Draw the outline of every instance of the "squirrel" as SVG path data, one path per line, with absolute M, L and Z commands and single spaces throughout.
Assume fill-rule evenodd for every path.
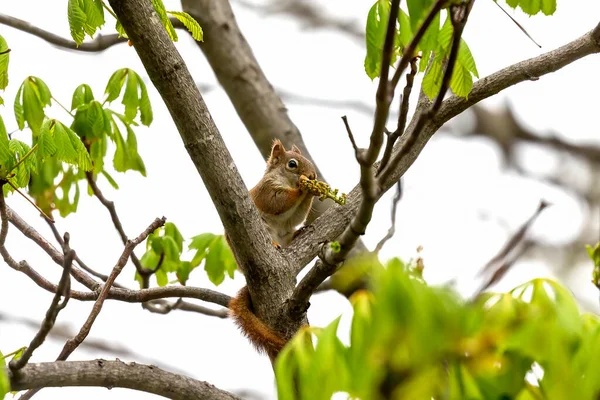
M 287 246 L 301 229 L 296 229 L 299 225 L 303 224 L 311 208 L 314 195 L 307 192 L 300 187 L 300 180 L 301 176 L 314 180 L 317 176 L 314 165 L 302 155 L 300 149 L 295 145 L 287 152 L 280 140 L 275 140 L 272 146 L 271 153 L 266 164 L 266 170 L 262 178 L 250 191 L 250 195 L 267 227 L 272 239 L 273 245 L 279 248 Z M 265 351 L 273 363 L 277 355 L 285 345 L 286 341 L 264 323 L 254 314 L 250 294 L 246 285 L 239 292 L 229 303 L 229 309 L 230 315 L 245 335 L 259 352 Z M 238 268 L 245 274 L 239 263 Z M 225 234 L 228 244 L 229 240 Z

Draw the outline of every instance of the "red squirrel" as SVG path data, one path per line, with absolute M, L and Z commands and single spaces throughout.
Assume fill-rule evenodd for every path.
M 304 222 L 311 208 L 314 195 L 303 190 L 300 186 L 301 175 L 311 180 L 316 179 L 317 175 L 313 164 L 301 154 L 300 150 L 295 145 L 287 152 L 280 140 L 275 140 L 271 152 L 264 175 L 260 181 L 250 190 L 250 194 L 272 238 L 273 244 L 278 247 L 285 247 L 290 243 L 298 231 L 296 228 Z M 253 313 L 251 300 L 248 288 L 246 285 L 229 304 L 230 315 L 245 335 L 256 348 L 267 353 L 272 362 L 280 351 L 285 346 L 286 341 L 264 323 Z M 241 273 L 245 272 L 240 268 Z

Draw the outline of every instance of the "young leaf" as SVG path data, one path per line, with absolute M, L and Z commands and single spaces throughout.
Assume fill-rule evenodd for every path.
M 107 94 L 107 97 L 105 101 L 109 103 L 118 98 L 121 92 L 124 83 L 128 73 L 128 68 L 124 68 L 116 71 L 110 77 L 105 90 L 105 94 Z
M 46 84 L 41 79 L 31 76 L 26 78 L 21 87 L 23 92 L 22 101 L 22 106 L 24 114 L 24 118 L 32 132 L 37 135 L 45 117 L 44 108 L 51 104 L 51 94 Z M 18 95 L 21 93 L 20 89 Z M 17 102 L 18 98 L 14 101 Z
M 84 26 L 86 22 L 86 15 L 84 11 L 80 0 L 68 0 L 68 18 L 71 35 L 73 39 L 78 45 L 82 43 L 85 37 L 85 33 Z
M 372 80 L 379 76 L 381 67 L 382 50 L 385 38 L 390 9 L 390 5 L 388 0 L 377 0 L 368 13 L 366 29 L 366 46 L 367 52 L 364 63 L 366 73 Z
M 225 269 L 223 264 L 221 261 L 221 253 L 223 249 L 223 245 L 221 240 L 217 239 L 218 240 L 213 241 L 208 252 L 204 268 L 207 273 L 209 279 L 213 284 L 217 286 L 221 284 L 225 277 Z
M 432 100 L 438 93 L 441 86 L 443 75 L 443 67 L 442 62 L 437 55 L 436 55 L 431 65 L 431 67 L 424 76 L 422 84 L 422 89 L 425 94 Z
M 93 92 L 89 85 L 85 84 L 80 84 L 75 90 L 72 97 L 71 110 L 72 111 L 82 105 L 87 104 L 94 100 Z
M 193 38 L 198 41 L 203 41 L 203 31 L 198 22 L 187 13 L 186 12 L 172 11 L 167 11 L 168 14 L 172 15 L 184 24 L 184 25 L 192 35 Z
M 136 73 L 131 70 L 128 70 L 126 88 L 123 96 L 122 103 L 125 107 L 125 117 L 130 121 L 134 119 L 137 113 L 137 110 L 139 106 L 138 85 L 138 77 Z
M 84 25 L 85 31 L 91 38 L 97 29 L 104 25 L 105 21 L 104 16 L 104 11 L 102 3 L 102 0 L 83 0 L 83 9 L 85 13 L 86 17 L 86 21 Z
M 138 83 L 140 87 L 140 96 L 139 103 L 140 115 L 140 119 L 143 125 L 148 126 L 150 125 L 153 119 L 153 115 L 149 97 L 145 83 L 140 79 L 138 79 Z
M 92 167 L 91 159 L 87 150 L 75 132 L 58 121 L 52 120 L 54 123 L 54 142 L 57 148 L 56 153 L 57 159 L 77 166 L 85 171 L 90 171 Z
M 10 54 L 8 51 L 8 46 L 6 41 L 0 34 L 0 53 L 5 53 L 0 55 L 0 90 L 4 90 L 7 86 L 9 81 L 8 80 L 8 67 Z
M 14 158 L 9 150 L 9 141 L 4 122 L 2 117 L 0 115 L 0 171 L 8 172 L 7 167 L 7 163 Z
M 37 156 L 40 161 L 44 161 L 45 158 L 53 156 L 57 152 L 57 147 L 54 141 L 54 136 L 52 131 L 51 133 L 51 129 L 54 129 L 54 124 L 53 120 L 46 120 L 42 126 L 40 132 L 37 143 L 38 147 Z
M 4 399 L 7 394 L 11 391 L 9 377 L 8 379 L 6 361 L 2 353 L 0 351 L 0 399 Z
M 16 97 L 14 103 L 14 112 L 16 121 L 18 125 L 19 130 L 23 130 L 25 125 L 25 120 L 23 107 L 22 100 L 22 93 L 23 85 L 21 85 L 17 92 Z
M 168 34 L 172 41 L 176 42 L 178 39 L 177 34 L 167 14 L 167 12 L 163 3 L 162 0 L 152 0 L 152 4 Z

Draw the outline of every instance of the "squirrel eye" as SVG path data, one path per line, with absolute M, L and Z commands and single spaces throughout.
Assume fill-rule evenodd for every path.
M 288 167 L 291 169 L 296 169 L 298 165 L 297 161 L 295 159 L 291 159 L 288 163 Z

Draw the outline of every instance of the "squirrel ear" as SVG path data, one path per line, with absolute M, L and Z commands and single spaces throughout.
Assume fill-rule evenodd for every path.
M 282 156 L 285 152 L 286 151 L 282 143 L 279 139 L 276 139 L 273 144 L 270 157 L 272 159 L 276 159 Z
M 300 155 L 302 155 L 301 150 L 295 145 L 293 145 L 291 151 L 296 153 Z

